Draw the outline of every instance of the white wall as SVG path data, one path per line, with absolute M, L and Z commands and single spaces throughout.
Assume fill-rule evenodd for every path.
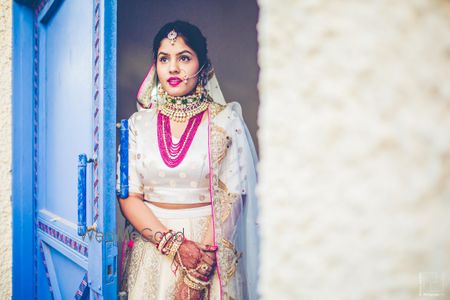
M 10 200 L 11 190 L 11 47 L 12 43 L 11 30 L 11 23 L 12 17 L 11 10 L 12 0 L 0 0 L 0 184 L 0 282 L 0 299 L 7 299 L 11 298 L 12 288 L 11 282 L 12 276 L 11 264 L 12 258 L 12 231 L 11 204 Z
M 450 2 L 442 0 L 327 1 L 323 0 L 283 1 L 259 0 L 260 9 L 259 32 L 260 96 L 259 133 L 261 156 L 259 192 L 262 204 L 263 242 L 261 291 L 265 299 L 418 299 L 420 291 L 419 276 L 426 284 L 433 280 L 438 286 L 442 278 L 448 287 L 438 299 L 449 298 L 450 252 L 449 226 L 450 222 Z

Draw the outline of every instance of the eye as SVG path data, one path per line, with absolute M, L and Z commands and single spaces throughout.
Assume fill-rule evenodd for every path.
M 164 56 L 163 56 L 159 58 L 159 61 L 163 63 L 167 62 L 168 60 L 168 58 Z
M 192 59 L 190 57 L 186 55 L 182 55 L 181 57 L 180 55 L 180 60 L 184 62 L 188 62 Z

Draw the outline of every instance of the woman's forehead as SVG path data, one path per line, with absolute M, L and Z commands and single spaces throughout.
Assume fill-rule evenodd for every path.
M 175 42 L 172 44 L 170 40 L 167 38 L 162 39 L 161 42 L 160 46 L 158 50 L 158 55 L 161 54 L 174 54 L 172 55 L 180 54 L 187 51 L 188 52 L 194 55 L 195 55 L 195 51 L 187 45 L 182 37 L 177 37 Z

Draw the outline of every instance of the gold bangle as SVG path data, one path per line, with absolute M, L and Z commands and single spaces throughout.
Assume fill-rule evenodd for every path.
M 186 275 L 189 279 L 191 281 L 195 283 L 205 287 L 210 284 L 210 280 L 206 281 L 201 280 L 195 277 L 190 273 L 187 273 Z
M 185 275 L 183 279 L 185 284 L 190 288 L 197 290 L 199 290 L 199 291 L 204 289 L 205 287 L 192 281 L 186 276 Z
M 169 259 L 173 259 L 173 258 L 178 251 L 183 241 L 183 240 L 180 241 L 175 239 L 172 244 L 169 251 L 168 255 Z M 180 259 L 181 261 L 181 258 Z

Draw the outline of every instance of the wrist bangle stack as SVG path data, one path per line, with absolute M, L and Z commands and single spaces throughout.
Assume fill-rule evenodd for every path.
M 188 299 L 190 300 L 190 289 L 195 289 L 193 290 L 201 291 L 206 290 L 207 293 L 208 291 L 208 285 L 210 284 L 210 280 L 205 282 L 205 281 L 200 280 L 191 275 L 190 273 L 186 272 L 186 273 L 183 279 L 184 283 L 187 285 L 188 289 Z M 208 299 L 208 293 L 206 296 L 206 299 Z
M 172 270 L 175 275 L 178 268 L 176 262 L 174 258 L 178 251 L 181 245 L 184 241 L 184 236 L 180 236 L 172 230 L 168 230 L 168 231 L 164 233 L 160 241 L 156 245 L 157 250 L 163 255 L 167 255 L 170 260 L 172 260 Z M 183 267 L 181 260 L 181 257 L 179 255 L 179 263 L 185 271 L 184 265 Z
M 156 243 L 156 247 L 158 251 L 162 253 L 163 255 L 167 255 L 168 251 L 169 253 L 169 248 L 166 246 L 169 246 L 169 243 L 175 235 L 174 236 L 173 230 L 167 230 L 169 231 L 165 232 L 160 241 Z

